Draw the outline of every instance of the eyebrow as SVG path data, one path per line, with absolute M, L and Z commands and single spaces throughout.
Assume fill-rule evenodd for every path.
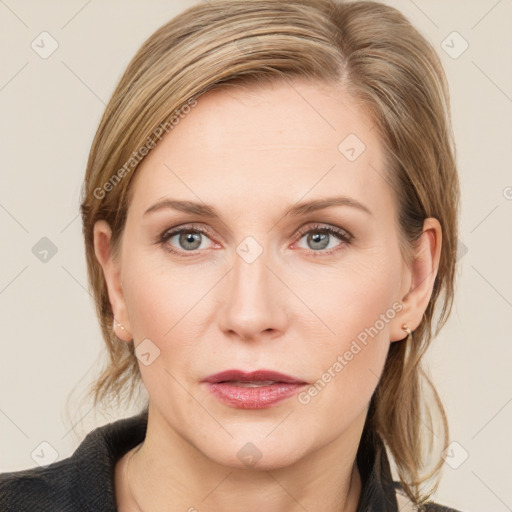
M 284 212 L 283 217 L 307 215 L 312 212 L 336 206 L 346 206 L 358 209 L 370 215 L 373 215 L 369 208 L 358 201 L 349 197 L 343 196 L 336 196 L 327 198 L 319 199 L 298 203 L 290 207 Z M 157 202 L 151 206 L 145 211 L 144 215 L 164 209 L 173 209 L 187 213 L 214 219 L 221 219 L 221 216 L 215 207 L 202 203 L 191 201 L 176 200 L 167 198 Z

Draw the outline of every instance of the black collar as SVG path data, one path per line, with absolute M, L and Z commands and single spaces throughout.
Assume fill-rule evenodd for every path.
M 393 482 L 389 462 L 384 444 L 375 431 L 369 427 L 368 420 L 363 430 L 356 458 L 357 465 L 361 476 L 362 488 L 360 499 L 357 510 L 357 512 L 398 512 L 398 506 L 396 498 L 396 484 Z

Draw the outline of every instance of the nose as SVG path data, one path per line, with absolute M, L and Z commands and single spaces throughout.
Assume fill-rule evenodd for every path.
M 269 267 L 269 258 L 264 250 L 253 262 L 235 253 L 233 268 L 226 277 L 221 293 L 221 308 L 219 312 L 219 321 L 221 330 L 233 339 L 237 338 L 244 341 L 253 341 L 267 339 L 274 339 L 284 333 L 289 317 L 288 304 L 290 292 L 278 277 L 279 271 Z

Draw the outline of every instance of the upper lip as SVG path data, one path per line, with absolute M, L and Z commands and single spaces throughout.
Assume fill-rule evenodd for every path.
M 213 374 L 204 379 L 203 382 L 214 383 L 218 383 L 226 381 L 254 382 L 259 381 L 271 381 L 289 383 L 306 384 L 306 382 L 304 381 L 282 373 L 269 370 L 258 370 L 250 372 L 246 372 L 236 369 L 232 369 Z

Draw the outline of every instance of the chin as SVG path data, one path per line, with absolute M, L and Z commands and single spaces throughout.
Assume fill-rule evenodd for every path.
M 305 452 L 303 439 L 297 439 L 296 443 L 291 442 L 290 438 L 286 439 L 282 436 L 276 438 L 272 440 L 254 436 L 252 441 L 245 436 L 241 437 L 237 437 L 233 440 L 231 440 L 228 444 L 224 443 L 215 447 L 211 443 L 202 453 L 218 464 L 235 469 L 242 469 L 262 471 L 267 471 L 280 469 L 293 465 L 304 456 Z

